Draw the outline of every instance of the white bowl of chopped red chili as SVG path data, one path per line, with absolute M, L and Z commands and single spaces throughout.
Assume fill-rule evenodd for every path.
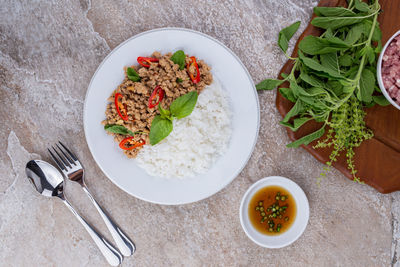
M 377 77 L 380 88 L 383 94 L 390 103 L 395 107 L 400 110 L 400 29 L 389 39 L 383 48 L 378 61 L 377 70 Z

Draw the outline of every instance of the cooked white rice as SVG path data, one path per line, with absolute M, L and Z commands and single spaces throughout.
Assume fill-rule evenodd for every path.
M 136 158 L 138 165 L 145 169 L 148 174 L 155 176 L 170 178 L 183 178 L 192 177 L 198 174 L 204 173 L 213 165 L 220 155 L 225 153 L 229 143 L 231 134 L 231 125 L 230 120 L 231 114 L 226 94 L 222 89 L 218 81 L 214 80 L 212 84 L 206 87 L 199 96 L 196 106 L 191 115 L 182 119 L 175 119 L 173 123 L 173 130 L 169 136 L 158 144 L 154 146 L 147 145 L 141 150 Z

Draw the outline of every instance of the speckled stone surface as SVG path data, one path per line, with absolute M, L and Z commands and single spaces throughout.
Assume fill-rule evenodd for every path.
M 194 204 L 179 206 L 163 206 L 147 203 L 130 196 L 119 189 L 103 175 L 91 156 L 85 141 L 82 122 L 83 104 L 86 90 L 93 73 L 105 56 L 120 43 L 131 36 L 146 30 L 169 26 L 190 28 L 211 35 L 224 43 L 238 55 L 249 70 L 255 82 L 276 76 L 285 59 L 276 44 L 278 30 L 296 20 L 301 20 L 303 30 L 317 0 L 282 0 L 218 1 L 214 0 L 166 1 L 110 1 L 104 0 L 84 1 L 30 1 L 0 0 L 0 266 L 108 266 L 95 245 L 79 223 L 60 201 L 39 196 L 25 178 L 24 169 L 26 162 L 33 158 L 48 159 L 45 148 L 60 139 L 72 146 L 87 167 L 87 182 L 96 198 L 134 241 L 138 252 L 123 261 L 124 266 L 399 266 L 400 246 L 400 194 L 383 195 L 368 187 L 351 182 L 335 170 L 318 186 L 315 178 L 324 166 L 303 150 L 289 149 L 284 146 L 288 141 L 284 129 L 278 125 L 280 117 L 274 106 L 275 92 L 260 92 L 261 120 L 259 139 L 249 163 L 238 177 L 222 191 L 203 201 Z M 286 248 L 274 250 L 259 247 L 247 238 L 240 225 L 238 210 L 242 195 L 253 182 L 270 175 L 279 175 L 290 177 L 302 187 L 309 198 L 311 215 L 308 227 L 298 241 Z M 78 185 L 67 183 L 66 193 L 78 210 L 110 240 L 112 239 L 100 217 Z

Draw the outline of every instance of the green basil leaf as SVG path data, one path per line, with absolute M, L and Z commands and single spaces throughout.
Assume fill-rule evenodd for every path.
M 278 86 L 282 84 L 285 80 L 269 79 L 267 79 L 263 81 L 256 85 L 256 89 L 259 90 L 272 90 L 276 88 Z
M 372 96 L 374 102 L 381 106 L 386 106 L 390 105 L 390 103 L 386 98 L 384 95 L 380 95 L 378 96 Z
M 350 47 L 347 43 L 336 37 L 324 38 L 317 37 L 309 35 L 308 34 L 299 44 L 299 48 L 305 53 L 312 55 L 325 54 L 334 52 L 341 51 L 348 49 Z
M 185 54 L 182 50 L 178 50 L 172 55 L 170 59 L 176 64 L 178 64 L 180 66 L 180 70 L 183 70 L 185 66 L 185 58 L 186 58 Z
M 355 24 L 356 25 L 352 25 L 346 36 L 345 40 L 344 40 L 347 44 L 352 45 L 356 43 L 364 34 L 365 36 L 369 34 L 369 32 L 364 22 Z
M 151 126 L 149 136 L 151 146 L 152 145 L 154 145 L 158 143 L 165 138 L 170 134 L 173 128 L 172 120 L 171 122 L 170 120 L 160 117 L 162 116 L 158 115 L 153 119 Z
M 313 96 L 304 95 L 300 95 L 299 98 L 303 103 L 307 104 L 313 108 L 314 110 L 318 110 L 319 111 L 328 109 L 328 106 L 323 103 L 320 99 Z
M 125 127 L 121 125 L 112 124 L 108 124 L 104 126 L 104 128 L 105 130 L 110 132 L 125 135 L 129 135 L 133 136 L 136 134 Z
M 295 104 L 292 108 L 285 116 L 282 121 L 283 122 L 287 122 L 291 119 L 290 118 L 297 115 L 304 110 L 304 106 L 301 100 L 297 100 Z
M 365 16 L 361 16 L 359 17 L 318 17 L 314 18 L 311 22 L 311 24 L 317 27 L 325 29 L 331 28 L 333 30 L 346 26 L 351 25 L 358 23 L 362 21 L 367 18 Z
M 362 49 L 361 50 L 361 54 L 366 56 L 366 58 L 371 65 L 374 65 L 375 61 L 375 52 L 373 48 L 369 45 L 367 46 L 366 46 Z
M 280 124 L 291 129 L 292 131 L 296 131 L 303 125 L 307 122 L 313 119 L 312 117 L 300 117 L 302 118 L 297 118 L 293 120 L 293 125 L 287 122 L 280 122 Z
M 313 141 L 318 139 L 322 137 L 325 132 L 325 125 L 318 130 L 295 141 L 287 145 L 287 147 L 292 148 L 292 147 L 296 148 L 300 146 L 301 145 L 307 145 Z
M 357 98 L 361 101 L 368 103 L 372 101 L 372 93 L 374 92 L 375 80 L 376 82 L 375 77 L 373 73 L 369 70 L 364 68 L 361 74 L 361 75 L 359 87 L 359 91 L 357 93 Z
M 323 66 L 314 59 L 309 58 L 305 56 L 304 55 L 300 50 L 299 52 L 299 56 L 300 60 L 304 63 L 304 65 L 318 72 L 323 72 L 334 78 L 342 78 L 344 77 L 340 74 L 330 69 Z
M 340 74 L 339 68 L 339 64 L 337 56 L 337 55 L 336 51 L 335 53 L 324 54 L 320 55 L 320 57 L 321 65 L 339 74 Z
M 326 85 L 329 89 L 332 92 L 337 96 L 339 97 L 343 92 L 343 85 L 338 81 L 331 80 L 326 83 Z
M 129 80 L 130 78 L 130 80 L 135 82 L 139 82 L 141 79 L 139 75 L 135 70 L 136 69 L 134 69 L 130 67 L 128 67 L 127 70 L 127 76 Z
M 176 81 L 178 83 L 182 83 L 183 81 L 183 79 L 179 78 L 177 78 Z
M 382 38 L 382 32 L 379 25 L 379 24 L 378 20 L 375 25 L 375 28 L 372 36 L 372 40 L 374 41 L 381 42 Z M 372 26 L 372 22 L 371 21 L 367 21 L 371 23 Z
M 354 7 L 358 10 L 362 12 L 365 12 L 370 13 L 371 11 L 371 10 L 368 5 L 367 3 L 363 2 L 360 0 L 355 0 L 354 3 Z
M 304 91 L 303 95 L 311 96 L 324 95 L 328 95 L 327 91 L 324 88 L 320 87 L 308 87 L 310 88 L 305 88 Z
M 314 7 L 314 12 L 317 16 L 332 17 L 348 17 L 355 16 L 358 15 L 349 9 L 342 7 Z
M 281 73 L 282 78 L 286 79 L 286 78 L 290 75 L 286 73 Z
M 279 32 L 278 43 L 279 47 L 281 48 L 284 53 L 286 53 L 288 46 L 289 41 L 298 29 L 300 25 L 300 21 L 298 21 L 283 29 Z
M 300 79 L 309 84 L 316 87 L 324 87 L 324 83 L 322 81 L 315 77 L 311 75 L 306 74 L 306 72 L 301 72 L 299 76 L 300 78 Z
M 339 65 L 345 67 L 349 67 L 351 66 L 353 62 L 353 58 L 349 55 L 347 54 L 345 54 L 339 57 Z
M 334 37 L 333 31 L 329 28 L 325 31 L 325 37 L 330 38 Z
M 195 106 L 197 101 L 198 95 L 196 91 L 193 91 L 179 97 L 172 102 L 170 106 L 170 109 L 172 116 L 179 118 L 177 119 L 183 118 L 191 114 Z
M 296 98 L 297 99 L 293 94 L 292 90 L 289 88 L 279 88 L 279 91 L 283 97 L 287 99 L 292 102 L 296 102 Z
M 290 80 L 290 88 L 293 94 L 297 99 L 303 89 L 299 86 L 295 80 Z
M 163 108 L 162 109 L 161 103 L 159 103 L 158 108 L 158 109 L 160 113 L 161 117 L 171 120 L 172 120 L 171 116 L 171 112 L 170 111 Z

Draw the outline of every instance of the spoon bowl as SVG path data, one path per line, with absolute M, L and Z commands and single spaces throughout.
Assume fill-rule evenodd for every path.
M 62 174 L 53 166 L 44 161 L 40 160 L 32 160 L 27 163 L 26 168 L 26 174 L 29 180 L 37 191 L 42 195 L 48 197 L 59 196 L 57 197 L 63 198 L 63 188 L 64 180 Z

